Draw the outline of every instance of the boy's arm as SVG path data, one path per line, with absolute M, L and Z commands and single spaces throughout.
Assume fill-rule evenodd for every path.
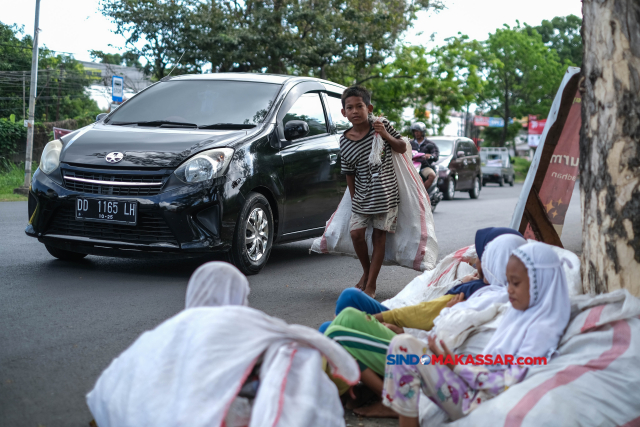
M 387 130 L 383 122 L 379 121 L 375 121 L 373 125 L 374 128 L 391 147 L 395 152 L 400 153 L 405 153 L 407 148 L 406 143 L 400 136 L 396 137 L 391 135 Z
M 351 174 L 347 174 L 346 177 L 348 188 L 352 199 L 355 193 L 355 175 Z

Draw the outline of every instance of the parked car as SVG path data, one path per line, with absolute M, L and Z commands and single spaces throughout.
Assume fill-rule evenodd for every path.
M 472 199 L 477 199 L 480 194 L 482 173 L 480 163 L 480 159 L 477 148 L 471 139 L 459 137 L 434 136 L 427 138 L 436 144 L 440 150 L 438 177 L 438 185 L 444 196 L 444 200 L 450 200 L 454 198 L 456 191 L 467 191 Z
M 480 153 L 482 168 L 482 182 L 483 186 L 490 182 L 498 183 L 501 187 L 504 186 L 505 182 L 512 186 L 514 185 L 515 176 L 515 172 L 511 162 L 508 150 L 506 147 L 481 147 Z
M 53 256 L 65 260 L 78 260 L 89 254 L 120 257 L 193 256 L 216 252 L 228 252 L 231 261 L 246 274 L 256 274 L 266 263 L 273 244 L 321 236 L 326 222 L 337 208 L 346 188 L 346 181 L 340 170 L 339 134 L 350 126 L 340 112 L 342 86 L 315 78 L 253 74 L 231 73 L 224 74 L 188 75 L 165 78 L 139 93 L 111 113 L 100 115 L 97 122 L 47 144 L 29 194 L 27 235 L 38 238 Z

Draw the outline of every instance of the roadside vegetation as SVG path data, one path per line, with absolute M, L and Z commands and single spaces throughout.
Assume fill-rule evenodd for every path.
M 24 162 L 18 165 L 4 158 L 0 158 L 0 202 L 7 201 L 26 201 L 28 197 L 12 193 L 14 189 L 21 186 L 24 181 Z M 33 172 L 39 166 L 34 161 L 32 168 Z
M 513 165 L 515 174 L 515 178 L 516 182 L 523 182 L 525 179 L 530 168 L 531 162 L 525 158 L 521 157 L 515 157 L 513 163 Z

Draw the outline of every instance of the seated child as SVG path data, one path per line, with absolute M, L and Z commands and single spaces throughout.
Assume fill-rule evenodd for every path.
M 386 366 L 386 352 L 390 342 L 397 333 L 403 333 L 402 326 L 428 330 L 433 327 L 433 318 L 430 312 L 425 315 L 421 310 L 422 304 L 388 311 L 374 315 L 370 315 L 351 307 L 345 308 L 336 318 L 326 330 L 325 334 L 339 343 L 357 360 L 361 370 L 361 381 L 378 395 L 382 388 L 382 379 Z M 473 296 L 467 301 L 456 305 L 453 309 L 462 304 L 469 304 L 469 309 L 481 310 L 494 303 L 506 303 L 508 299 L 506 288 L 506 266 L 514 249 L 526 244 L 525 240 L 518 235 L 507 234 L 499 237 L 490 242 L 482 256 L 484 262 L 482 266 L 485 275 L 493 281 L 486 289 L 495 288 L 495 290 L 480 297 Z M 388 409 L 377 405 L 354 412 L 368 417 L 372 412 L 378 416 L 394 416 Z M 395 324 L 384 323 L 392 320 Z
M 346 307 L 352 307 L 365 313 L 375 315 L 379 321 L 402 327 L 430 330 L 433 325 L 433 321 L 444 307 L 451 306 L 468 298 L 481 288 L 487 286 L 489 282 L 485 281 L 481 263 L 482 256 L 488 244 L 498 237 L 507 234 L 523 237 L 518 231 L 509 228 L 497 227 L 491 227 L 478 230 L 475 237 L 475 242 L 477 257 L 475 264 L 477 273 L 465 277 L 459 280 L 460 284 L 455 286 L 441 297 L 412 306 L 390 310 L 386 307 L 357 288 L 348 288 L 343 291 L 336 302 L 335 316 L 339 315 Z M 324 333 L 332 321 L 327 321 L 320 326 L 319 330 Z M 408 324 L 404 319 L 413 319 L 419 323 Z M 521 244 L 527 243 L 523 239 Z
M 571 309 L 566 280 L 561 261 L 550 246 L 542 243 L 533 242 L 514 250 L 507 265 L 508 293 L 511 305 L 500 325 L 484 350 L 482 354 L 496 356 L 514 355 L 515 360 L 520 357 L 552 357 L 568 323 Z M 494 397 L 524 379 L 528 368 L 514 364 L 478 366 L 470 365 L 419 365 L 398 364 L 386 366 L 382 403 L 400 414 L 400 424 L 404 426 L 418 426 L 418 402 L 420 389 L 454 420 L 465 416 L 483 402 Z M 407 334 L 395 336 L 390 345 L 389 354 L 425 354 L 427 349 L 423 342 Z M 428 346 L 433 354 L 446 356 L 453 354 L 443 343 L 443 351 L 437 346 L 435 337 L 430 337 Z

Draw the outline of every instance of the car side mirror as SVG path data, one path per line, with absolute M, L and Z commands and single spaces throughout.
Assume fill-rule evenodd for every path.
M 308 124 L 304 121 L 298 120 L 291 120 L 286 123 L 284 127 L 284 135 L 286 140 L 291 141 L 302 138 L 308 135 L 310 131 Z
M 108 114 L 109 113 L 101 113 L 96 116 L 96 122 L 102 121 Z
M 456 154 L 457 159 L 458 158 L 463 157 L 465 157 L 465 155 L 464 151 L 458 151 Z

